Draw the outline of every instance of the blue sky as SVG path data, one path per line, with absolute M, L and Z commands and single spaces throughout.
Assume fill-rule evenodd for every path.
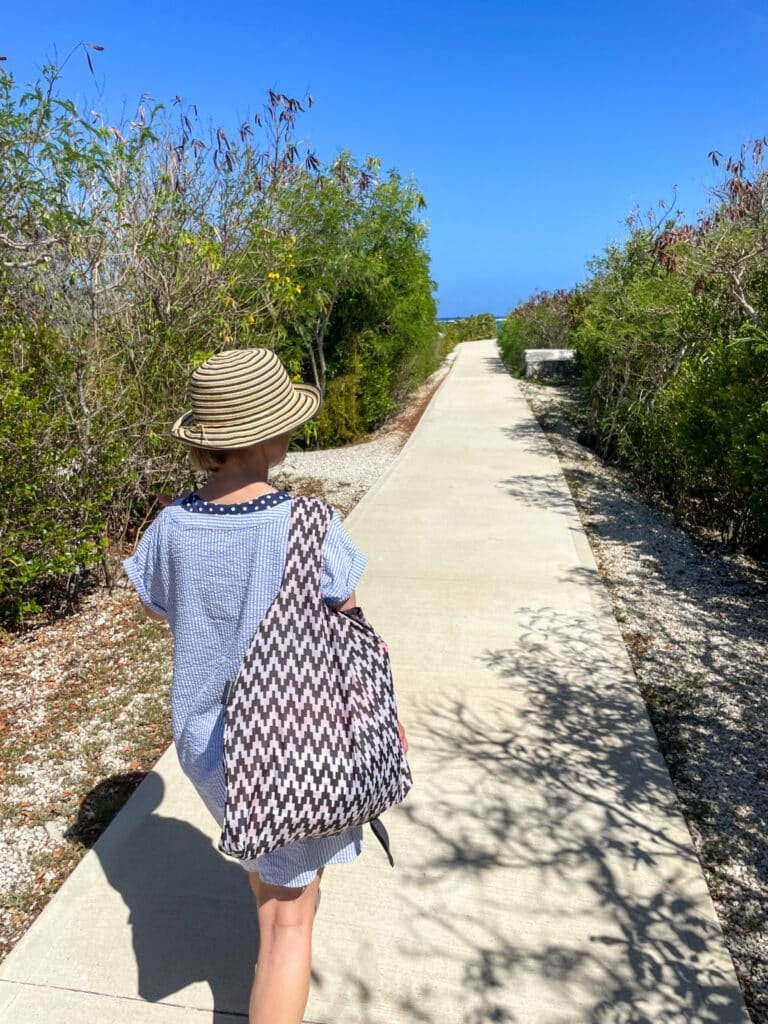
M 132 113 L 142 91 L 169 103 L 176 94 L 198 105 L 202 118 L 234 130 L 247 115 L 261 109 L 269 87 L 299 98 L 309 89 L 316 104 L 297 122 L 297 133 L 326 163 L 343 147 L 361 159 L 372 153 L 405 176 L 413 175 L 427 200 L 428 241 L 441 316 L 456 316 L 485 311 L 502 315 L 537 288 L 569 287 L 586 277 L 586 261 L 611 241 L 624 237 L 624 220 L 636 204 L 645 211 L 678 188 L 679 204 L 691 217 L 707 203 L 707 189 L 720 179 L 706 157 L 711 148 L 734 154 L 744 140 L 768 133 L 764 63 L 768 33 L 768 0 L 666 0 L 524 3 L 392 0 L 374 5 L 357 2 L 211 2 L 114 4 L 81 0 L 69 5 L 39 0 L 34 5 L 8 4 L 0 24 L 0 51 L 17 80 L 30 81 L 47 57 L 64 54 L 82 38 L 103 45 L 93 80 L 80 53 L 65 72 L 64 90 L 117 118 L 123 108 Z

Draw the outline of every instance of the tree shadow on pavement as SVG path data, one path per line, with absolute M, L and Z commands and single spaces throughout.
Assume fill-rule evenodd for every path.
M 687 817 L 697 834 L 713 891 L 737 892 L 745 907 L 759 903 L 765 916 L 768 875 L 768 834 L 764 826 L 766 809 L 764 723 L 768 717 L 768 689 L 763 685 L 768 637 L 768 577 L 764 565 L 740 560 L 719 541 L 695 539 L 673 521 L 671 516 L 647 504 L 626 471 L 604 466 L 598 456 L 584 451 L 571 427 L 552 443 L 533 419 L 503 430 L 525 450 L 548 453 L 554 467 L 555 450 L 566 465 L 546 475 L 522 473 L 498 482 L 515 501 L 525 506 L 564 512 L 575 508 L 571 490 L 579 496 L 580 516 L 588 533 L 597 537 L 597 557 L 608 558 L 607 585 L 625 623 L 623 629 L 656 730 Z M 728 926 L 737 932 L 757 920 L 753 910 L 736 911 L 726 903 L 718 909 L 735 920 Z M 751 969 L 765 975 L 765 958 L 760 954 Z M 621 556 L 611 561 L 611 550 L 620 548 Z
M 486 357 L 483 361 L 485 368 L 490 372 L 503 374 L 509 376 L 509 371 L 500 357 L 496 356 L 497 357 Z
M 439 966 L 436 977 L 453 976 L 463 1001 L 448 1019 L 433 1008 L 438 984 L 427 973 L 419 985 L 405 983 L 400 999 L 403 1021 L 506 1022 L 571 1020 L 592 1024 L 727 1024 L 746 1021 L 740 995 L 690 842 L 631 672 L 622 671 L 612 640 L 596 635 L 595 620 L 546 608 L 516 609 L 526 622 L 513 648 L 477 652 L 489 675 L 488 688 L 471 699 L 459 693 L 426 697 L 409 712 L 411 743 L 427 751 L 414 795 L 401 808 L 417 853 L 402 870 L 402 913 L 406 916 L 409 939 L 401 954 L 406 961 Z

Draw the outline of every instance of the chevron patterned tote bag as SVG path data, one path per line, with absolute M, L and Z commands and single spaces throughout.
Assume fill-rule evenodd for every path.
M 293 496 L 284 576 L 280 590 L 255 633 L 236 679 L 225 687 L 224 765 L 227 793 L 219 850 L 242 859 L 257 857 L 300 839 L 338 834 L 348 827 L 370 822 L 390 857 L 387 838 L 377 816 L 404 799 L 413 782 L 400 740 L 388 647 L 356 607 L 342 613 L 325 605 L 321 592 L 322 546 L 334 509 L 319 499 Z

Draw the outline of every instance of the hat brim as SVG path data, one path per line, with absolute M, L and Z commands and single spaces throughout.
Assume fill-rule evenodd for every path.
M 214 427 L 196 423 L 192 411 L 182 414 L 171 427 L 170 434 L 175 439 L 197 447 L 211 449 L 233 449 L 244 448 L 283 434 L 297 428 L 312 419 L 323 401 L 320 392 L 315 386 L 307 384 L 293 384 L 293 398 L 278 415 L 270 414 L 269 418 L 261 421 L 256 417 L 247 425 L 218 425 Z

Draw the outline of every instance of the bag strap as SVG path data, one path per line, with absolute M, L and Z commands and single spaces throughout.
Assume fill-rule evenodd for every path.
M 286 557 L 282 581 L 274 601 L 267 613 L 276 605 L 287 600 L 305 602 L 315 600 L 322 602 L 321 586 L 322 554 L 324 540 L 335 509 L 321 499 L 304 496 L 292 496 Z M 251 654 L 261 629 L 261 622 L 251 638 L 236 675 L 226 680 L 221 697 L 221 705 L 228 706 L 232 700 L 237 681 L 242 675 L 244 666 L 251 661 Z
M 394 867 L 394 860 L 391 852 L 389 836 L 387 831 L 379 817 L 369 820 L 369 824 L 376 838 L 383 848 L 391 866 Z
M 334 508 L 322 499 L 304 496 L 291 497 L 291 514 L 282 589 L 289 588 L 294 594 L 311 592 L 321 599 L 321 580 L 323 545 L 334 514 Z

